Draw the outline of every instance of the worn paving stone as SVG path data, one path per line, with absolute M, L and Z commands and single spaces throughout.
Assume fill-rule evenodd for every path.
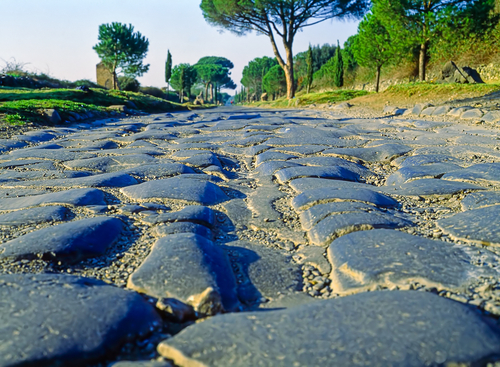
M 170 223 L 168 222 L 159 225 L 154 228 L 154 232 L 157 237 L 164 237 L 172 234 L 183 233 L 190 233 L 202 236 L 210 240 L 213 240 L 213 234 L 211 230 L 207 227 L 203 225 L 198 224 L 191 222 L 174 222 Z
M 378 212 L 355 212 L 353 213 L 346 213 L 329 216 L 322 220 L 311 229 L 307 234 L 309 241 L 316 246 L 326 247 L 335 239 L 352 232 L 381 228 L 394 229 L 403 227 L 412 226 L 412 222 L 402 218 L 389 214 Z
M 481 190 L 485 189 L 479 186 L 467 183 L 450 181 L 438 179 L 431 179 L 425 178 L 422 179 L 411 181 L 398 186 L 383 188 L 383 191 L 389 194 L 403 195 L 408 196 L 414 196 L 419 195 L 423 196 L 438 195 L 450 195 L 469 190 Z
M 107 157 L 100 157 L 69 161 L 64 162 L 64 166 L 70 169 L 85 170 L 91 170 L 103 173 L 106 173 L 120 171 L 131 167 L 154 164 L 158 161 L 149 155 L 145 154 L 132 154 L 130 155 Z
M 313 157 L 307 157 L 295 159 L 291 159 L 290 162 L 297 163 L 307 166 L 337 166 L 345 168 L 356 173 L 361 177 L 365 178 L 370 177 L 376 175 L 365 167 L 360 164 L 356 163 L 340 158 L 336 157 L 320 156 L 315 156 Z
M 0 156 L 0 160 L 8 160 L 24 158 L 24 159 L 29 158 L 47 159 L 57 161 L 66 161 L 78 159 L 82 159 L 95 157 L 97 155 L 95 153 L 85 152 L 76 152 L 68 150 L 62 149 L 19 149 L 13 151 L 9 154 L 5 156 Z
M 382 192 L 383 188 L 376 186 L 368 184 L 356 182 L 337 180 L 326 179 L 320 178 L 314 178 L 308 177 L 306 178 L 300 178 L 291 180 L 288 184 L 292 189 L 298 193 L 302 193 L 303 192 L 311 189 L 330 188 L 342 189 L 346 188 L 351 189 L 365 189 Z
M 401 185 L 405 183 L 416 179 L 427 178 L 439 178 L 448 173 L 454 171 L 460 170 L 463 168 L 455 164 L 447 163 L 434 163 L 426 165 L 412 166 L 404 167 L 393 173 L 387 177 L 386 186 Z
M 21 274 L 9 275 L 1 274 L 0 279 L 0 353 L 0 366 L 19 366 L 23 365 L 42 366 L 84 366 L 103 357 L 109 357 L 119 349 L 127 340 L 128 336 L 137 337 L 149 334 L 151 329 L 160 325 L 161 319 L 153 307 L 146 302 L 140 295 L 117 288 L 95 279 L 55 274 Z
M 213 165 L 221 167 L 221 163 L 215 154 L 211 152 L 203 151 L 199 152 L 190 150 L 188 151 L 179 151 L 173 154 L 171 158 L 180 160 L 184 163 L 192 166 L 201 168 L 206 167 Z
M 0 258 L 29 259 L 36 258 L 39 253 L 45 258 L 61 260 L 71 263 L 78 261 L 85 258 L 94 257 L 102 255 L 109 246 L 116 242 L 121 234 L 123 227 L 123 222 L 117 218 L 111 217 L 95 217 L 57 225 L 34 231 L 4 243 L 0 245 Z
M 26 171 L 4 170 L 0 174 L 0 184 L 12 183 L 19 181 L 34 181 L 38 180 L 59 179 L 71 178 L 86 177 L 90 176 L 92 174 L 90 172 L 80 171 L 58 171 L 54 170 L 48 171 L 40 171 L 34 170 Z
M 181 233 L 164 237 L 156 241 L 150 254 L 140 267 L 129 278 L 128 287 L 151 296 L 162 298 L 168 297 L 175 298 L 194 307 L 197 312 L 208 315 L 213 315 L 223 310 L 234 311 L 240 306 L 236 294 L 236 282 L 228 259 L 222 248 L 205 238 L 194 234 Z
M 41 187 L 62 187 L 66 188 L 75 187 L 114 187 L 119 188 L 137 184 L 138 182 L 135 178 L 127 174 L 120 172 L 113 172 L 111 173 L 106 173 L 67 179 L 66 178 L 60 179 L 51 179 L 53 180 L 44 179 L 27 181 L 9 182 L 2 185 L 5 187 L 26 187 L 30 186 Z
M 292 201 L 292 207 L 297 211 L 303 211 L 314 205 L 337 201 L 356 201 L 368 203 L 382 207 L 394 207 L 398 205 L 397 201 L 383 194 L 378 193 L 374 191 L 365 189 L 349 189 L 321 188 L 319 189 L 315 189 L 307 190 L 295 197 Z
M 300 213 L 300 219 L 302 227 L 305 231 L 310 230 L 319 222 L 330 215 L 335 215 L 354 212 L 379 212 L 378 208 L 372 205 L 359 202 L 330 202 L 330 203 L 314 205 L 314 206 Z
M 417 155 L 411 156 L 407 158 L 401 163 L 400 168 L 416 166 L 425 165 L 435 163 L 450 163 L 459 165 L 463 162 L 461 160 L 451 156 L 440 154 L 433 154 L 427 155 L 423 154 L 421 155 Z
M 462 113 L 460 116 L 461 119 L 473 119 L 480 118 L 485 114 L 480 109 L 472 108 L 474 109 L 470 109 Z
M 276 299 L 280 299 L 288 293 L 296 292 L 302 289 L 301 272 L 300 267 L 292 262 L 290 256 L 287 256 L 275 250 L 267 248 L 261 245 L 244 241 L 237 241 L 228 243 L 223 247 L 231 262 L 232 268 L 236 275 L 238 280 L 238 296 L 240 301 L 248 305 L 271 302 Z
M 376 147 L 354 148 L 336 148 L 330 149 L 323 151 L 323 154 L 328 155 L 335 155 L 351 157 L 358 158 L 364 161 L 369 162 L 381 162 L 391 160 L 406 153 L 410 152 L 412 148 L 404 145 L 398 144 L 385 144 Z
M 227 195 L 216 185 L 210 182 L 189 178 L 183 178 L 184 174 L 177 177 L 151 181 L 121 189 L 121 193 L 134 200 L 145 201 L 153 199 L 160 199 L 164 198 L 181 200 L 189 202 L 195 202 L 204 205 L 213 205 L 228 200 Z
M 0 225 L 9 226 L 14 226 L 34 224 L 56 221 L 62 221 L 66 219 L 71 212 L 67 207 L 57 206 L 34 207 L 34 208 L 16 211 L 6 214 L 0 214 Z
M 205 226 L 211 228 L 214 226 L 216 220 L 214 211 L 208 207 L 196 205 L 186 206 L 181 210 L 177 212 L 171 212 L 159 214 L 156 218 L 156 223 L 169 222 L 178 222 L 187 221 L 197 223 Z
M 458 239 L 479 244 L 500 246 L 500 204 L 486 207 L 477 209 L 472 209 L 440 220 L 436 223 L 443 231 Z
M 355 172 L 351 171 L 350 169 L 339 166 L 302 166 L 298 167 L 290 167 L 279 170 L 274 174 L 279 183 L 284 184 L 293 179 L 304 177 L 313 177 L 333 179 L 352 181 L 356 181 L 360 180 L 360 176 Z
M 500 204 L 500 192 L 494 191 L 484 191 L 482 192 L 474 192 L 467 195 L 461 202 L 461 206 L 464 211 L 467 210 L 476 209 L 489 206 L 496 205 Z
M 412 282 L 439 289 L 463 290 L 473 278 L 471 272 L 473 268 L 470 264 L 470 258 L 459 248 L 448 243 L 411 235 L 403 232 L 386 229 L 376 229 L 374 230 L 351 233 L 334 240 L 328 248 L 328 258 L 333 268 L 330 278 L 332 279 L 331 287 L 334 292 L 344 294 L 378 289 L 376 287 L 410 289 Z
M 442 176 L 442 179 L 447 180 L 455 181 L 478 182 L 484 182 L 489 183 L 500 184 L 500 163 L 484 163 L 482 164 L 477 164 L 461 170 L 448 173 Z
M 299 164 L 287 161 L 270 161 L 260 164 L 253 172 L 257 177 L 270 179 L 274 174 L 276 172 L 283 169 L 293 167 L 301 167 L 301 165 Z
M 193 169 L 183 164 L 179 163 L 160 163 L 158 164 L 152 164 L 142 165 L 138 167 L 130 168 L 124 170 L 121 172 L 136 176 L 142 179 L 153 179 L 170 177 L 185 174 L 195 173 Z
M 174 367 L 170 362 L 162 361 L 119 361 L 121 362 L 116 362 L 108 365 L 107 367 Z
M 267 151 L 260 154 L 255 157 L 255 165 L 257 166 L 268 161 L 285 161 L 291 158 L 297 158 L 297 156 L 292 155 L 275 151 Z
M 5 198 L 0 201 L 0 211 L 15 210 L 41 205 L 56 204 L 65 204 L 77 206 L 94 205 L 105 205 L 104 194 L 100 189 L 72 189 L 53 193 L 15 198 Z
M 395 291 L 391 292 L 369 292 L 346 297 L 321 301 L 283 310 L 225 315 L 212 318 L 202 323 L 190 326 L 175 336 L 160 343 L 158 352 L 180 366 L 233 366 L 237 367 L 264 366 L 291 366 L 295 365 L 316 366 L 412 366 L 437 365 L 454 362 L 471 363 L 498 353 L 500 342 L 499 331 L 478 313 L 464 305 L 426 292 Z

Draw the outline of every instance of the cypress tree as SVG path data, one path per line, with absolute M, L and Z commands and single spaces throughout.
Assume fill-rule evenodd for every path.
M 172 57 L 170 52 L 168 49 L 167 54 L 167 58 L 165 64 L 165 81 L 167 84 L 167 96 L 168 94 L 170 84 L 170 80 L 172 75 Z
M 311 46 L 309 43 L 309 46 L 306 59 L 307 67 L 307 94 L 308 92 L 309 94 L 313 79 L 313 55 Z
M 337 87 L 341 87 L 343 86 L 344 78 L 344 69 L 341 51 L 340 46 L 338 40 L 338 43 L 334 58 L 334 85 Z

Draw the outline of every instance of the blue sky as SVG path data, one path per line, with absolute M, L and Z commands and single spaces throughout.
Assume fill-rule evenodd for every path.
M 67 80 L 88 79 L 95 81 L 95 65 L 100 61 L 92 47 L 97 43 L 99 24 L 115 22 L 130 23 L 150 41 L 149 51 L 145 62 L 150 64 L 150 71 L 139 79 L 142 85 L 164 87 L 164 64 L 168 48 L 172 54 L 174 65 L 180 63 L 196 63 L 202 56 L 224 56 L 236 64 L 232 72 L 233 80 L 239 85 L 243 68 L 249 61 L 256 57 L 269 56 L 274 57 L 268 37 L 253 35 L 239 37 L 228 32 L 220 33 L 218 29 L 206 24 L 199 8 L 200 0 L 0 0 L 2 19 L 0 23 L 0 70 L 4 65 L 3 60 L 28 63 L 25 69 L 47 73 L 54 77 Z M 356 33 L 358 23 L 333 20 L 310 27 L 297 35 L 294 45 L 294 53 L 306 50 L 309 43 L 314 45 L 328 43 L 334 44 L 339 40 L 341 44 L 350 36 Z

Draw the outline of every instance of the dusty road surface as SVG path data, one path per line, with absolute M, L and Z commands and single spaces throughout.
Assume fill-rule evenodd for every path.
M 494 366 L 500 353 L 500 271 L 500 125 L 450 117 L 405 115 L 401 117 L 353 117 L 340 110 L 269 110 L 228 107 L 197 112 L 140 116 L 35 130 L 0 141 L 0 366 L 299 366 L 418 366 L 483 363 Z

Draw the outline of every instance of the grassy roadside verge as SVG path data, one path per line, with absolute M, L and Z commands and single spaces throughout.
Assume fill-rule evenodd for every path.
M 369 94 L 367 91 L 343 90 L 336 90 L 334 91 L 327 91 L 311 93 L 308 94 L 304 92 L 298 92 L 293 100 L 289 100 L 284 97 L 271 101 L 261 101 L 248 104 L 248 106 L 278 108 L 308 106 L 312 104 L 317 104 L 338 103 Z
M 117 108 L 112 106 L 125 106 L 130 110 L 137 110 L 150 113 L 154 113 L 192 109 L 192 104 L 181 104 L 169 101 L 146 94 L 112 90 L 92 89 L 88 92 L 74 89 L 35 89 L 0 87 L 0 121 L 12 125 L 21 125 L 28 122 L 35 123 L 47 123 L 45 111 L 55 109 L 63 121 L 72 121 L 78 116 L 89 117 L 103 117 L 115 113 L 116 115 Z M 200 107 L 212 107 L 209 105 Z
M 249 106 L 275 108 L 298 107 L 304 107 L 312 105 L 320 105 L 337 104 L 344 101 L 347 101 L 357 107 L 370 109 L 378 111 L 389 105 L 401 108 L 409 108 L 418 103 L 424 103 L 429 102 L 437 105 L 441 104 L 456 103 L 474 104 L 473 100 L 484 96 L 500 94 L 500 84 L 442 84 L 422 82 L 393 85 L 380 93 L 352 90 L 339 90 L 311 93 L 307 94 L 303 92 L 298 92 L 296 98 L 290 101 L 285 98 L 281 98 L 274 101 L 260 102 L 256 102 L 246 105 Z

